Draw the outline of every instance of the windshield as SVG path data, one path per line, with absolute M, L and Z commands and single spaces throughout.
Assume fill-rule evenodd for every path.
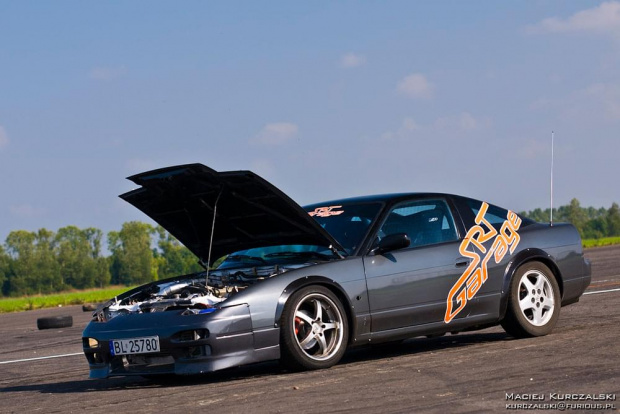
M 236 252 L 229 255 L 226 258 L 218 267 L 218 269 L 223 269 L 243 267 L 251 267 L 284 264 L 303 263 L 309 260 L 316 261 L 324 261 L 331 260 L 337 257 L 327 246 L 305 245 L 280 245 L 255 248 Z
M 368 203 L 332 204 L 305 206 L 306 211 L 335 239 L 341 244 L 347 255 L 354 254 L 362 243 L 372 223 L 376 218 L 382 206 L 380 202 L 370 202 Z M 337 257 L 328 246 L 306 245 L 276 245 L 249 249 L 235 252 L 227 256 L 218 267 L 220 269 L 263 266 L 290 263 L 302 263 L 308 261 L 322 261 L 333 260 Z
M 375 202 L 346 204 L 348 203 L 319 206 L 315 205 L 305 207 L 306 211 L 335 239 L 345 248 L 347 254 L 351 254 L 355 253 L 363 241 L 368 231 L 371 224 L 375 219 L 383 203 Z

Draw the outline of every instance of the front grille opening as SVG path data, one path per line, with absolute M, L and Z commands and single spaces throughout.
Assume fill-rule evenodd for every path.
M 205 357 L 211 355 L 211 347 L 208 345 L 205 345 L 201 346 L 189 347 L 185 353 L 184 358 L 187 359 L 192 359 Z
M 208 338 L 209 334 L 208 330 L 204 329 L 199 330 L 190 330 L 182 331 L 177 333 L 171 338 L 172 342 L 186 342 L 195 341 L 203 339 Z
M 154 367 L 156 366 L 174 364 L 174 358 L 170 355 L 160 355 L 156 356 L 140 355 L 126 355 L 126 363 L 125 367 L 133 366 Z
M 95 352 L 97 353 L 89 353 L 85 354 L 88 362 L 90 363 L 88 364 L 102 364 L 104 361 L 102 356 L 101 353 Z
M 174 357 L 169 354 L 165 354 L 147 355 L 143 354 L 141 355 L 126 355 L 113 357 L 110 362 L 110 372 L 117 374 L 135 374 L 148 373 L 169 372 L 173 369 L 175 361 Z

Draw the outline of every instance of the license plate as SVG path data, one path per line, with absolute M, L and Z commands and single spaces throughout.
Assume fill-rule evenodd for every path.
M 122 355 L 139 354 L 160 352 L 159 336 L 153 336 L 151 337 L 144 337 L 127 339 L 111 340 L 109 343 L 111 355 Z

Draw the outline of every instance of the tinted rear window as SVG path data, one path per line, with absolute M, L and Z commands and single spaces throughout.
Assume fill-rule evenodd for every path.
M 484 218 L 488 221 L 495 227 L 499 229 L 503 223 L 507 218 L 508 210 L 494 205 L 488 204 L 488 208 Z M 478 213 L 482 204 L 482 202 L 478 200 L 470 199 L 466 199 L 466 204 L 471 210 L 475 217 Z M 522 219 L 522 223 L 521 227 L 531 224 L 533 222 L 531 220 L 521 216 L 518 216 Z

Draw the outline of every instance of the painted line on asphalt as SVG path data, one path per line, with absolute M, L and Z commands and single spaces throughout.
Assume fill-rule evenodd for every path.
M 588 288 L 589 289 L 596 289 L 603 288 L 607 287 L 620 286 L 620 281 L 616 281 L 618 280 L 614 281 L 611 281 L 599 283 L 596 286 L 591 284 Z
M 49 359 L 55 358 L 68 357 L 72 356 L 83 355 L 83 351 L 79 353 L 75 353 L 67 354 L 56 355 L 41 357 L 22 359 L 18 360 L 6 361 L 0 361 L 0 364 L 6 364 L 24 362 Z
M 615 288 L 617 289 L 611 289 L 599 291 L 595 291 L 585 292 L 584 295 L 595 294 L 604 293 L 620 291 L 620 288 Z

